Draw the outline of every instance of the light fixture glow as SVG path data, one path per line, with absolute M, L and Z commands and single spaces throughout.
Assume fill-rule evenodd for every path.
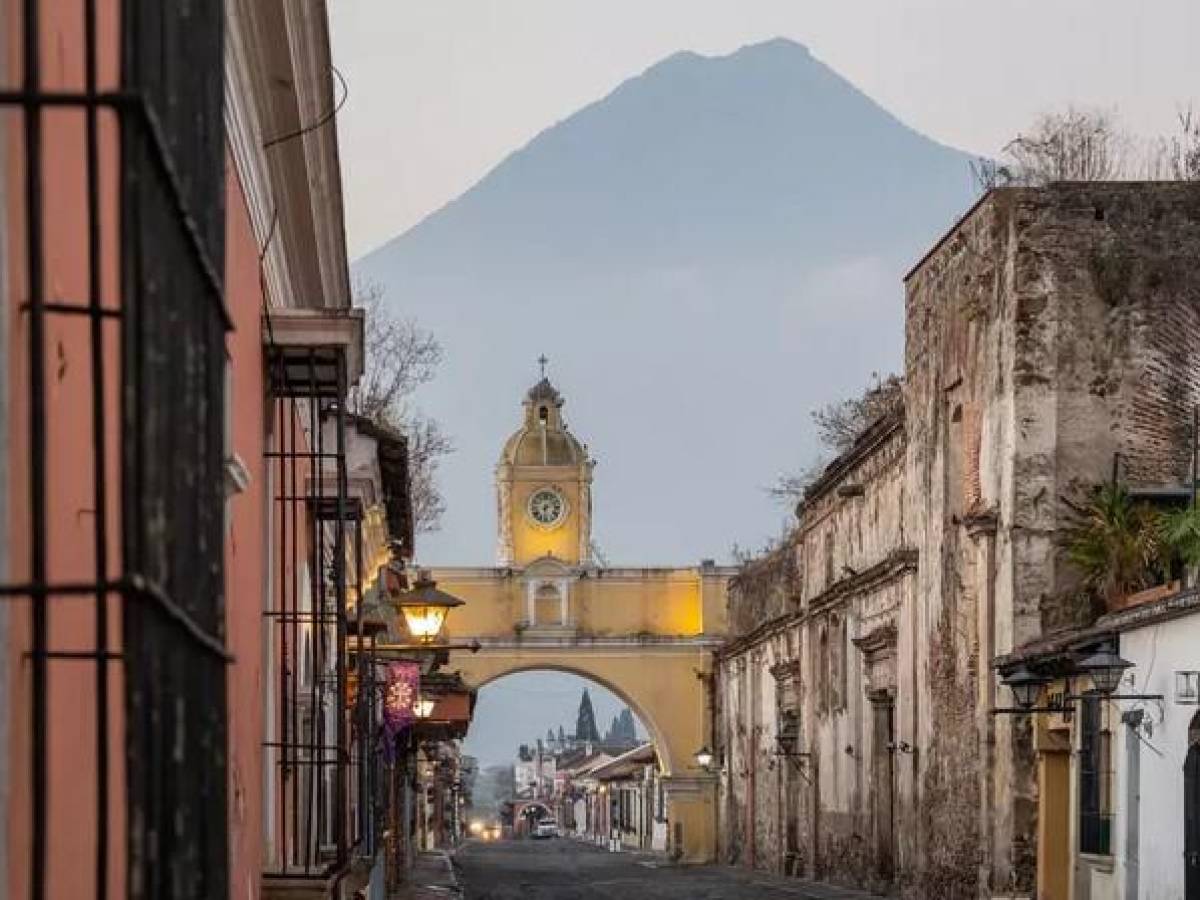
M 435 582 L 424 571 L 418 578 L 412 590 L 402 593 L 395 599 L 395 603 L 402 613 L 409 632 L 419 643 L 432 643 L 441 632 L 450 610 L 464 604 L 462 600 L 438 589 Z
M 422 719 L 427 719 L 432 714 L 436 701 L 431 698 L 422 697 L 415 701 L 413 707 L 416 717 Z
M 709 769 L 712 765 L 714 757 L 712 751 L 706 746 L 704 746 L 695 753 L 695 761 L 700 768 Z

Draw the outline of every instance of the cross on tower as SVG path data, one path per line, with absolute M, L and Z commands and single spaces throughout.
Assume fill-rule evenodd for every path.
M 543 354 L 539 356 L 537 362 L 539 363 L 541 374 L 541 376 L 544 380 L 546 372 L 546 366 L 549 361 L 547 357 Z

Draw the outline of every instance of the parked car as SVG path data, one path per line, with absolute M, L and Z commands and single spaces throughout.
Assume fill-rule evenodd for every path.
M 559 836 L 559 831 L 557 822 L 552 818 L 544 818 L 537 822 L 533 829 L 532 834 L 532 838 L 554 838 Z

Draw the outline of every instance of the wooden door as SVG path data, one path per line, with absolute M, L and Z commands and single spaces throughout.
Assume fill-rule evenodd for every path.
M 877 872 L 882 879 L 891 880 L 895 871 L 894 786 L 894 705 L 890 696 L 872 697 L 873 726 L 872 781 L 872 811 L 875 859 Z

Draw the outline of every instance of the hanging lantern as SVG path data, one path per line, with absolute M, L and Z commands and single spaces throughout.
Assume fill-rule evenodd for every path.
M 427 573 L 422 573 L 411 590 L 400 594 L 394 601 L 403 615 L 410 634 L 419 642 L 428 644 L 433 642 L 441 631 L 450 610 L 464 604 L 462 600 L 438 589 L 435 581 L 430 578 Z
M 1078 664 L 1077 669 L 1090 676 L 1095 689 L 1105 695 L 1111 695 L 1117 690 L 1125 671 L 1135 664 L 1121 658 L 1108 646 L 1104 646 L 1100 651 L 1088 657 Z
M 1011 690 L 1017 705 L 1023 709 L 1029 709 L 1036 705 L 1042 688 L 1049 680 L 1032 672 L 1028 667 L 1021 665 L 1001 679 Z

